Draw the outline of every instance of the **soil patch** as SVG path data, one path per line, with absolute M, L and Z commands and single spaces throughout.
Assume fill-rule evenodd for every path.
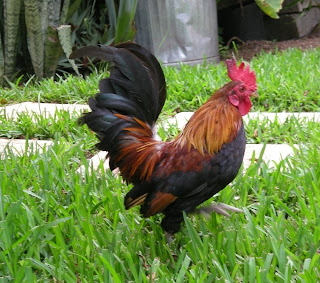
M 242 42 L 241 39 L 234 38 L 234 42 L 236 43 L 238 51 L 239 57 L 243 58 L 244 60 L 249 61 L 255 56 L 259 54 L 262 50 L 266 52 L 272 52 L 276 50 L 284 50 L 290 48 L 300 48 L 303 50 L 315 48 L 320 47 L 320 27 L 317 27 L 311 34 L 305 37 L 298 39 L 294 39 L 285 41 L 277 42 L 263 40 L 255 41 Z M 229 40 L 229 46 L 232 47 L 232 45 Z M 231 48 L 230 55 L 231 56 L 233 50 Z

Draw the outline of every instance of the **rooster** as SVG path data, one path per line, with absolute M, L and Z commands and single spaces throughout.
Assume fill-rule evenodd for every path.
M 163 142 L 156 139 L 155 124 L 166 99 L 166 84 L 164 75 L 160 65 L 156 58 L 142 46 L 132 43 L 125 43 L 115 46 L 87 46 L 74 51 L 69 58 L 73 59 L 85 56 L 98 58 L 112 63 L 113 68 L 109 77 L 101 80 L 99 84 L 100 93 L 96 94 L 95 98 L 90 98 L 88 103 L 92 111 L 83 115 L 80 120 L 96 133 L 100 141 L 97 148 L 108 152 L 110 169 L 119 168 L 122 176 L 125 181 L 134 185 L 125 197 L 124 203 L 126 209 L 140 205 L 141 214 L 146 218 L 159 213 L 165 214 L 161 225 L 167 236 L 179 232 L 184 213 L 196 212 L 198 206 L 228 185 L 236 176 L 243 160 L 246 142 L 244 127 L 241 117 L 248 113 L 251 107 L 250 96 L 256 96 L 257 87 L 255 73 L 242 63 L 238 67 L 234 58 L 226 61 L 228 75 L 231 81 L 215 92 L 209 100 L 195 112 L 181 133 L 173 141 Z M 238 212 L 242 211 L 224 204 L 204 208 L 205 213 L 213 210 L 228 216 L 227 210 Z

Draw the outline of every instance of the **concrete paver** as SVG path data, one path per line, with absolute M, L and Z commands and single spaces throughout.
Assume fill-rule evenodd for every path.
M 29 153 L 33 148 L 33 150 L 37 150 L 39 151 L 43 150 L 44 147 L 47 147 L 53 144 L 53 141 L 47 140 L 29 140 L 27 141 L 23 139 L 4 139 L 0 138 L 0 155 L 3 155 L 3 152 L 8 148 L 10 148 L 14 154 L 24 154 L 26 150 L 26 148 Z M 28 142 L 28 146 L 26 146 L 27 144 Z
M 283 144 L 267 144 L 264 152 L 262 158 L 263 161 L 267 163 L 269 168 L 274 168 L 274 163 L 278 163 L 289 156 L 294 154 L 294 150 L 289 145 Z M 263 148 L 264 144 L 247 144 L 244 158 L 243 162 L 245 171 L 251 164 L 252 162 L 253 153 L 254 153 L 254 158 L 258 159 Z M 101 151 L 89 160 L 89 167 L 93 167 L 93 170 L 97 170 L 100 164 L 101 160 L 103 161 L 103 165 L 105 170 L 109 168 L 109 161 L 106 157 L 107 153 L 103 151 Z M 76 172 L 84 173 L 85 168 L 83 164 Z M 255 159 L 253 162 L 254 163 L 257 161 Z
M 90 109 L 88 105 L 78 104 L 62 104 L 40 103 L 28 102 L 24 102 L 22 103 L 10 105 L 3 107 L 0 108 L 0 115 L 7 115 L 5 116 L 11 119 L 17 119 L 18 115 L 19 114 L 23 112 L 26 113 L 32 114 L 32 113 L 40 115 L 49 116 L 53 116 L 56 111 L 59 111 L 64 110 L 72 112 L 74 111 L 78 112 L 82 112 Z
M 54 115 L 55 111 L 63 110 L 81 112 L 89 110 L 89 106 L 80 104 L 59 104 L 41 103 L 25 102 L 0 108 L 0 115 L 5 115 L 9 118 L 16 119 L 19 113 L 24 112 L 32 113 L 40 115 Z M 320 122 L 320 112 L 312 113 L 268 113 L 264 112 L 260 113 L 256 112 L 251 112 L 243 118 L 246 123 L 251 119 L 255 119 L 259 118 L 260 120 L 267 119 L 271 121 L 278 119 L 279 123 L 284 123 L 288 117 L 294 116 L 298 119 L 305 119 Z M 278 163 L 281 159 L 293 154 L 293 150 L 289 145 L 281 144 L 267 144 L 262 160 L 269 162 L 271 167 L 273 162 Z M 0 139 L 0 154 L 9 146 L 14 149 L 13 152 L 20 153 L 24 153 L 26 149 L 26 140 L 16 140 Z M 253 152 L 255 152 L 255 157 L 258 158 L 263 147 L 263 144 L 248 144 L 246 150 L 244 161 L 244 167 L 246 168 L 250 165 Z M 165 123 L 177 125 L 181 130 L 193 114 L 193 112 L 182 112 L 170 119 Z M 105 159 L 106 153 L 104 152 L 100 152 L 89 160 L 89 166 L 97 169 L 102 159 L 105 168 L 109 168 L 108 160 Z M 29 148 L 33 147 L 40 150 L 45 146 L 51 145 L 53 141 L 29 140 Z M 80 166 L 78 172 L 84 173 L 84 166 Z
M 294 154 L 294 151 L 292 147 L 286 144 L 267 144 L 264 152 L 262 158 L 263 161 L 267 163 L 269 168 L 274 168 L 274 163 L 278 163 L 289 156 Z M 262 144 L 247 144 L 244 158 L 243 162 L 245 170 L 249 167 L 252 162 L 253 152 L 254 154 L 255 162 L 259 157 L 264 145 Z M 299 147 L 296 144 L 295 147 Z
M 93 170 L 97 170 L 99 166 L 101 161 L 103 162 L 103 166 L 105 170 L 109 168 L 109 159 L 106 159 L 107 153 L 108 152 L 102 151 L 98 152 L 98 153 L 88 160 L 88 167 L 91 168 L 92 166 Z M 82 174 L 86 173 L 85 172 L 85 165 L 81 165 L 76 171 Z

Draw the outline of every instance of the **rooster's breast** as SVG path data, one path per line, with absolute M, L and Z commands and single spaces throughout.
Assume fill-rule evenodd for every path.
M 189 170 L 187 165 L 181 166 L 179 158 L 175 157 L 176 165 L 176 170 L 174 170 L 164 178 L 157 179 L 158 184 L 162 183 L 163 192 L 169 193 L 178 198 L 165 210 L 165 214 L 173 214 L 182 211 L 191 212 L 199 205 L 213 196 L 228 185 L 236 176 L 242 163 L 245 149 L 246 141 L 244 127 L 242 124 L 235 138 L 230 142 L 223 145 L 219 152 L 210 157 L 206 156 L 201 162 L 199 158 L 200 153 L 194 155 L 192 159 L 187 158 L 190 153 L 185 156 L 188 161 L 184 162 L 187 164 L 193 164 L 193 170 Z
M 236 137 L 230 143 L 224 144 L 219 152 L 211 158 L 208 168 L 208 181 L 207 179 L 208 186 L 212 185 L 219 190 L 223 188 L 231 182 L 236 176 L 241 166 L 243 160 L 245 149 L 246 144 L 246 140 L 244 128 L 243 124 L 242 124 Z

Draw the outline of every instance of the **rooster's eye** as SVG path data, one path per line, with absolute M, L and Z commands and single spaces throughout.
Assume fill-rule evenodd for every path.
M 244 91 L 244 87 L 242 86 L 241 87 L 240 85 L 239 90 L 241 93 Z

